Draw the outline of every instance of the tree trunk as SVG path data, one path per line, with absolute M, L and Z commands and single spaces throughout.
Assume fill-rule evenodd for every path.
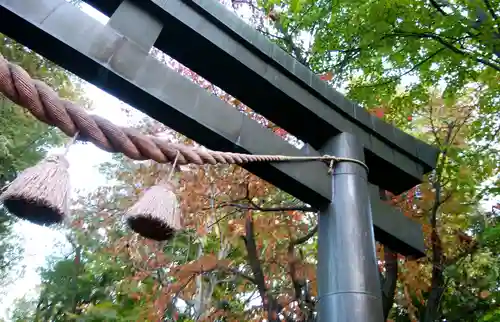
M 436 168 L 436 176 L 432 183 L 432 185 L 435 190 L 435 197 L 434 204 L 431 210 L 430 219 L 431 228 L 432 262 L 433 267 L 432 271 L 431 288 L 422 322 L 432 322 L 439 318 L 439 311 L 441 298 L 444 291 L 444 284 L 445 284 L 443 272 L 444 258 L 442 244 L 437 227 L 438 223 L 437 217 L 442 201 L 441 195 L 442 193 L 442 175 L 447 152 L 447 146 L 451 143 L 453 130 L 453 125 L 448 125 L 448 132 L 444 144 L 444 148 L 438 160 L 438 164 Z
M 382 283 L 382 292 L 383 308 L 384 320 L 387 320 L 390 313 L 393 307 L 396 287 L 397 286 L 398 270 L 397 253 L 392 252 L 387 246 L 384 246 L 385 276 Z
M 392 252 L 390 248 L 384 245 L 384 256 L 385 276 L 381 280 L 383 308 L 384 320 L 387 320 L 390 313 L 394 304 L 395 291 L 396 291 L 398 275 L 398 270 L 397 253 Z M 386 190 L 379 189 L 380 200 L 386 201 L 389 200 Z
M 80 271 L 81 253 L 81 246 L 77 246 L 75 250 L 74 266 L 74 270 L 72 278 L 72 286 L 71 286 L 73 294 L 72 293 L 71 313 L 76 314 L 77 309 L 78 305 L 78 279 Z
M 445 280 L 444 281 L 443 266 L 444 263 L 443 258 L 443 252 L 441 242 L 434 223 L 431 239 L 433 247 L 433 265 L 431 285 L 431 290 L 427 302 L 427 304 L 422 322 L 431 322 L 436 321 L 439 317 L 439 311 L 441 298 L 443 294 L 444 290 Z M 436 222 L 435 217 L 433 222 Z

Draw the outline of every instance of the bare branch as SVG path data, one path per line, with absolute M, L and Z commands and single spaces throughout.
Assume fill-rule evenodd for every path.
M 439 139 L 437 127 L 435 126 L 433 116 L 433 109 L 432 102 L 429 102 L 429 119 L 431 127 L 431 132 L 432 132 L 436 142 L 439 145 L 437 146 L 441 146 L 441 140 Z
M 174 296 L 171 301 L 168 309 L 166 310 L 171 310 L 172 314 L 175 310 L 175 303 L 178 298 L 180 294 L 189 284 L 196 276 L 198 274 L 192 274 L 183 285 L 179 288 Z
M 301 237 L 291 241 L 290 244 L 292 247 L 295 246 L 305 243 L 307 241 L 313 236 L 317 233 L 318 229 L 318 225 L 316 225 L 309 233 Z
M 314 304 L 308 295 L 306 289 L 306 294 L 303 295 L 303 289 L 306 285 L 306 281 L 302 279 L 301 280 L 297 279 L 296 273 L 298 261 L 295 256 L 295 246 L 302 244 L 309 240 L 318 230 L 317 224 L 309 233 L 303 236 L 293 240 L 288 244 L 287 252 L 289 260 L 288 264 L 289 268 L 289 273 L 294 291 L 295 296 L 295 300 L 301 304 L 301 308 L 306 308 L 310 311 L 314 309 Z M 313 312 L 303 312 L 308 314 Z
M 257 210 L 263 212 L 269 212 L 292 211 L 315 212 L 317 211 L 312 208 L 305 206 L 295 206 L 273 207 L 262 207 L 250 201 L 250 205 L 245 204 L 229 203 L 224 203 L 220 204 L 215 208 L 234 207 L 243 210 Z M 208 208 L 203 210 L 208 210 Z
M 253 278 L 249 276 L 235 268 L 219 268 L 231 273 L 237 276 L 247 280 L 257 285 L 257 281 Z
M 251 268 L 264 308 L 268 313 L 269 322 L 276 322 L 280 320 L 272 317 L 279 311 L 278 305 L 273 297 L 267 293 L 267 289 L 264 276 L 255 241 L 254 226 L 253 218 L 251 212 L 249 212 L 246 217 L 245 224 L 245 235 L 244 239 L 247 252 L 247 260 Z
M 264 35 L 270 38 L 272 38 L 283 41 L 286 41 L 286 39 L 277 35 L 272 34 L 267 31 L 264 30 L 260 28 L 256 30 L 258 31 Z
M 214 223 L 210 224 L 207 228 L 209 229 L 215 225 L 218 225 L 221 221 L 238 213 L 240 212 L 237 210 L 234 211 L 230 212 L 220 218 L 217 219 Z
M 262 301 L 265 302 L 267 301 L 266 296 L 266 289 L 264 275 L 259 258 L 257 248 L 255 241 L 254 228 L 253 218 L 250 212 L 246 217 L 245 224 L 245 235 L 244 239 L 247 252 L 247 259 L 253 273 L 255 282 L 258 288 Z

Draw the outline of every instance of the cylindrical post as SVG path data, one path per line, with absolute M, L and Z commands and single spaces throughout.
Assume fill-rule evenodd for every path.
M 361 165 L 349 161 L 337 164 L 332 175 L 332 202 L 327 208 L 320 212 L 319 219 L 318 263 L 317 274 L 318 296 L 318 321 L 323 322 L 382 322 L 383 318 L 380 283 L 376 257 L 375 244 L 368 189 L 367 172 Z M 342 133 L 329 141 L 323 148 L 323 152 L 336 156 L 352 158 L 364 161 L 364 154 L 363 147 L 352 134 Z

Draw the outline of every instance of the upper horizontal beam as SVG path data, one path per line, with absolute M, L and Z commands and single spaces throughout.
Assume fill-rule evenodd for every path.
M 315 155 L 320 154 L 307 145 L 300 151 L 219 99 L 151 57 L 139 44 L 130 41 L 108 26 L 103 26 L 64 0 L 0 0 L 0 31 L 13 38 L 86 80 L 102 88 L 131 105 L 140 109 L 159 121 L 210 148 L 219 150 L 260 154 Z M 321 208 L 331 202 L 331 181 L 327 173 L 327 166 L 320 162 L 307 163 L 248 164 L 244 167 L 316 208 Z M 396 230 L 402 234 L 393 237 L 391 222 L 400 222 L 402 214 L 394 210 L 380 208 L 381 202 L 374 194 L 371 200 L 376 239 L 387 244 L 394 250 L 406 255 L 422 256 L 424 249 L 417 237 L 421 231 L 419 224 L 412 222 L 403 224 Z
M 407 190 L 420 182 L 423 174 L 434 168 L 437 150 L 371 115 L 364 109 L 353 103 L 322 81 L 308 69 L 220 4 L 210 0 L 172 0 L 168 1 L 148 0 L 134 2 L 164 24 L 155 46 L 160 49 L 236 97 L 256 111 L 312 146 L 318 149 L 332 136 L 342 132 L 354 133 L 365 146 L 366 161 L 370 168 L 369 181 L 397 194 Z M 87 2 L 106 14 L 111 15 L 121 2 L 117 0 L 87 0 Z M 394 174 L 388 178 L 387 172 Z M 227 72 L 234 76 L 229 78 Z
M 7 2 L 6 6 L 1 7 L 0 31 L 48 58 L 66 69 L 152 117 L 169 127 L 189 137 L 210 149 L 253 154 L 272 154 L 302 156 L 319 154 L 315 150 L 303 151 L 299 150 L 253 120 L 154 58 L 141 45 L 127 39 L 110 27 L 101 24 L 65 0 L 0 0 L 0 4 Z M 327 175 L 328 167 L 322 162 L 300 162 L 296 163 L 246 163 L 244 167 L 269 182 L 317 208 L 330 202 L 331 185 Z

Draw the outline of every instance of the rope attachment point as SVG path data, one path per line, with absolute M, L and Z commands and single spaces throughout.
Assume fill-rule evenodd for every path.
M 355 163 L 364 167 L 368 174 L 369 170 L 369 169 L 367 165 L 363 162 L 359 160 L 351 158 L 347 158 L 337 157 L 330 155 L 323 155 L 321 159 L 329 161 L 328 166 L 329 166 L 328 173 L 329 174 L 333 174 L 333 171 L 336 164 L 343 162 L 348 162 Z

